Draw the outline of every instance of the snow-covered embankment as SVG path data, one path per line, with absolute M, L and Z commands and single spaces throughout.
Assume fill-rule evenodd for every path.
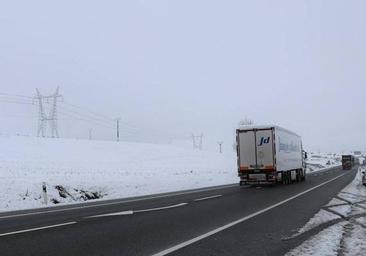
M 42 181 L 47 183 L 48 206 L 54 204 L 80 202 L 96 198 L 111 199 L 196 188 L 234 183 L 238 182 L 236 168 L 236 155 L 231 149 L 221 155 L 216 151 L 202 150 L 204 151 L 194 150 L 189 146 L 161 145 L 156 144 L 98 141 L 63 139 L 48 139 L 24 137 L 0 137 L 0 211 L 43 207 L 42 188 Z

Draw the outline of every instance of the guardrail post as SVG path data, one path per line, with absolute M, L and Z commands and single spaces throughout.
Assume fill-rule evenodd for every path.
M 45 182 L 43 182 L 42 187 L 43 193 L 44 203 L 46 206 L 48 202 L 47 191 L 47 187 Z

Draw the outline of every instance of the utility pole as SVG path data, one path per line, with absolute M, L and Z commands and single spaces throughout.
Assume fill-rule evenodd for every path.
M 193 144 L 193 150 L 196 148 L 195 137 L 193 133 L 192 132 L 191 136 Z
M 120 120 L 119 118 L 116 120 L 117 124 L 117 142 L 121 141 L 120 140 L 120 130 L 119 132 L 120 125 L 119 124 Z
M 219 153 L 222 153 L 222 147 L 223 141 L 219 141 L 217 142 L 219 146 Z
M 92 140 L 92 129 L 90 127 L 89 132 L 89 140 Z
M 203 134 L 201 134 L 199 138 L 200 138 L 200 140 L 199 149 L 202 150 L 203 140 Z
M 45 137 L 46 127 L 47 123 L 49 123 L 51 128 L 51 136 L 52 138 L 59 137 L 58 129 L 58 125 L 57 106 L 58 98 L 62 97 L 63 96 L 59 94 L 59 88 L 58 86 L 54 94 L 46 96 L 43 96 L 38 89 L 39 88 L 36 89 L 37 95 L 33 98 L 38 101 L 39 108 L 38 121 L 38 127 L 37 136 L 40 137 Z M 50 103 L 50 101 L 52 102 L 51 109 L 47 115 L 47 112 L 46 112 L 44 104 L 46 103 Z

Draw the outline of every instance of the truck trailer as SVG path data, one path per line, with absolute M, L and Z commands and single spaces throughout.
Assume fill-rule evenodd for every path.
M 247 126 L 242 128 L 237 129 L 236 133 L 237 151 L 238 175 L 240 178 L 240 185 L 269 184 L 281 183 L 288 184 L 297 181 L 305 181 L 306 173 L 305 155 L 303 150 L 301 137 L 294 133 L 278 126 Z
M 342 169 L 345 170 L 351 170 L 355 164 L 355 159 L 353 155 L 342 155 Z

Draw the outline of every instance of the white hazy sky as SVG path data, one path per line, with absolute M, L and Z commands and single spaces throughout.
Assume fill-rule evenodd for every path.
M 223 139 L 228 147 L 233 141 L 233 130 L 240 119 L 248 115 L 256 124 L 274 123 L 295 131 L 303 137 L 305 147 L 310 150 L 340 151 L 366 148 L 366 82 L 366 1 L 362 0 L 253 1 L 235 0 L 133 1 L 0 1 L 0 92 L 34 96 L 36 86 L 45 94 L 51 94 L 58 85 L 66 103 L 60 103 L 60 110 L 69 113 L 63 106 L 68 102 L 111 117 L 121 117 L 128 125 L 122 124 L 122 138 L 142 140 L 152 135 L 160 140 L 185 137 L 192 133 L 204 133 L 207 145 Z M 13 104 L 4 95 L 0 100 L 0 133 L 36 135 L 37 105 Z M 93 136 L 100 138 L 113 138 L 113 129 L 75 119 L 60 114 L 60 133 L 62 137 L 87 137 L 87 128 L 93 128 Z

